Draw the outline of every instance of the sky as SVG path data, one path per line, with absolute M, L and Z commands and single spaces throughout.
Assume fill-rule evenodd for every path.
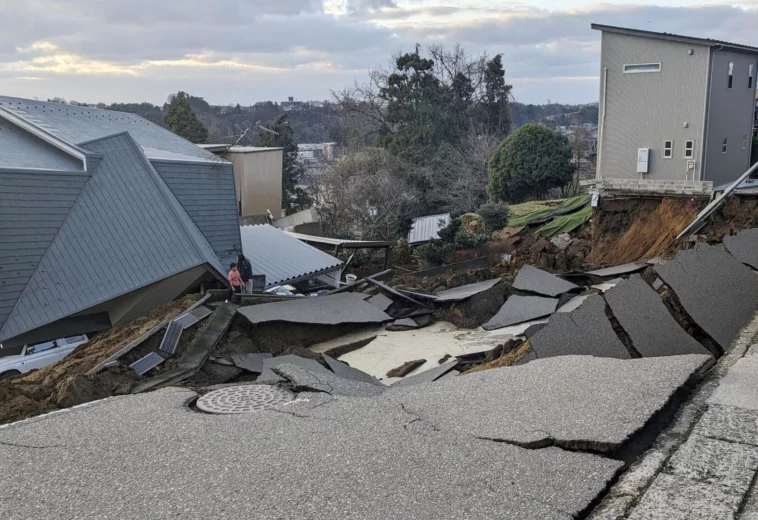
M 412 50 L 415 44 L 462 45 L 469 54 L 502 54 L 508 83 L 512 84 L 514 99 L 527 103 L 541 103 L 547 99 L 563 103 L 595 102 L 598 97 L 600 34 L 590 29 L 591 22 L 719 39 L 758 47 L 758 0 L 731 2 L 716 0 L 657 0 L 654 5 L 618 0 L 595 2 L 577 0 L 214 0 L 26 0 L 5 3 L 0 21 L 0 94 L 39 99 L 58 97 L 87 103 L 148 101 L 161 105 L 170 93 L 184 90 L 213 104 L 249 104 L 264 100 L 281 101 L 292 95 L 297 100 L 325 100 L 354 81 L 365 81 L 368 69 L 388 66 L 394 53 Z

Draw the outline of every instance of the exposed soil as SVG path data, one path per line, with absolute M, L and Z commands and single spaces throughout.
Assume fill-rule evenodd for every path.
M 697 215 L 706 203 L 701 199 L 636 199 L 611 199 L 603 201 L 602 211 L 596 211 L 592 217 L 593 235 L 593 248 L 586 261 L 599 265 L 615 265 L 658 257 L 670 257 L 686 244 L 686 239 L 676 240 L 675 238 Z
M 406 362 L 402 365 L 391 370 L 387 372 L 386 376 L 389 378 L 399 377 L 403 377 L 419 367 L 426 363 L 426 359 L 419 359 Z
M 188 295 L 180 300 L 158 307 L 148 315 L 137 319 L 127 324 L 118 326 L 94 338 L 90 342 L 79 347 L 61 361 L 43 368 L 0 382 L 0 424 L 16 421 L 28 417 L 110 396 L 128 393 L 132 384 L 137 378 L 132 372 L 121 367 L 113 367 L 93 376 L 85 376 L 87 372 L 132 341 L 138 338 L 160 323 L 176 316 L 196 302 L 197 295 Z
M 721 241 L 723 237 L 748 228 L 758 227 L 758 197 L 733 196 L 726 202 L 712 215 L 708 224 L 701 230 L 698 233 L 705 236 L 709 242 L 717 241 Z
M 476 366 L 463 373 L 467 374 L 494 368 L 509 367 L 517 364 L 532 350 L 529 341 L 525 341 L 518 347 L 510 351 L 509 351 L 493 361 Z

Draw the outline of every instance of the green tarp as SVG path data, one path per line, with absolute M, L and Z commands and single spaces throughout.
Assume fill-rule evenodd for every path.
M 509 220 L 508 227 L 517 227 L 529 224 L 537 224 L 542 222 L 546 222 L 556 216 L 570 213 L 581 208 L 589 203 L 591 195 L 587 194 L 583 194 L 572 198 L 566 199 L 559 205 L 535 211 Z
M 577 228 L 589 220 L 592 215 L 592 208 L 589 204 L 573 213 L 557 217 L 550 222 L 539 228 L 536 233 L 540 234 L 547 237 L 551 237 L 559 233 L 569 232 Z

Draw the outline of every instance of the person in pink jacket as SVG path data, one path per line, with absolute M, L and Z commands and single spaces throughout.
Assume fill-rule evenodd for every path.
M 237 268 L 237 264 L 233 262 L 230 266 L 230 270 L 228 275 L 228 279 L 232 286 L 233 292 L 237 293 L 241 293 L 242 281 L 240 273 Z

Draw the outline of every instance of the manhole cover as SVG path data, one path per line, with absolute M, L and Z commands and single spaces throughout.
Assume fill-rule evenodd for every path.
M 204 412 L 219 414 L 232 414 L 253 412 L 274 407 L 292 400 L 293 394 L 286 390 L 271 385 L 243 385 L 224 388 L 207 393 L 197 400 L 197 407 Z

